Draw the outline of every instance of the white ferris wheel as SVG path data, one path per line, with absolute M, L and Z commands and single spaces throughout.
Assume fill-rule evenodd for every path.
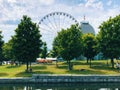
M 47 44 L 48 49 L 52 49 L 52 44 L 54 39 L 58 32 L 62 30 L 62 29 L 66 29 L 70 27 L 70 26 L 74 24 L 78 24 L 79 25 L 78 21 L 71 15 L 63 12 L 53 12 L 51 13 L 50 13 L 44 16 L 39 22 L 40 32 L 42 36 L 42 41 L 46 42 Z

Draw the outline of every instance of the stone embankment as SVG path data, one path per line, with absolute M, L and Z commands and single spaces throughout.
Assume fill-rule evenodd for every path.
M 48 74 L 33 74 L 33 75 L 32 77 L 22 78 L 0 78 L 0 83 L 1 83 L 5 84 L 3 83 L 11 84 L 26 83 L 24 84 L 29 83 L 31 84 L 32 83 L 114 83 L 119 82 L 120 84 L 120 75 L 72 75 L 74 74 L 70 75 L 72 74 L 64 75 Z

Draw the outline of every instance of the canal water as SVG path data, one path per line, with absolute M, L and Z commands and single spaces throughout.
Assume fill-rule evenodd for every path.
M 75 84 L 71 83 L 65 84 L 66 83 L 63 83 L 59 84 L 0 84 L 0 90 L 120 90 L 120 83 L 73 83 Z

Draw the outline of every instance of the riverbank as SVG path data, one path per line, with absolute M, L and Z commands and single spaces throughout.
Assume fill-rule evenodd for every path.
M 70 74 L 64 75 L 60 74 L 62 75 L 52 74 L 33 74 L 33 76 L 31 77 L 21 78 L 23 77 L 19 78 L 0 78 L 0 84 L 32 84 L 36 83 L 34 84 L 39 83 L 120 83 L 120 75 L 76 75 Z

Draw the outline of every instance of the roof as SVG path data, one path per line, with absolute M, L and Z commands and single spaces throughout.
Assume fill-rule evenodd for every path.
M 84 21 L 82 21 L 80 27 L 81 25 L 81 29 L 83 33 L 83 34 L 90 33 L 91 33 L 95 34 L 95 30 L 94 29 L 89 23 L 90 22 Z

